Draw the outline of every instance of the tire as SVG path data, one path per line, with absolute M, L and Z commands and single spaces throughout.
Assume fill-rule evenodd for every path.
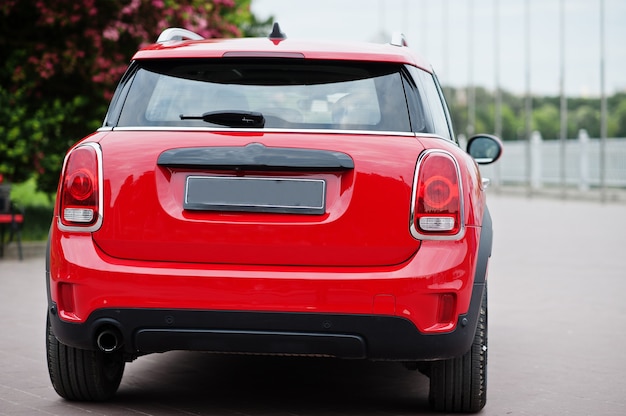
M 65 345 L 58 341 L 52 331 L 49 319 L 47 319 L 47 331 L 46 344 L 48 368 L 51 382 L 58 395 L 68 400 L 77 401 L 103 401 L 112 398 L 120 385 L 125 365 L 124 357 L 121 351 L 110 353 L 106 353 L 96 350 L 83 350 Z
M 450 359 L 432 362 L 430 370 L 430 388 L 429 401 L 432 408 L 437 411 L 472 413 L 480 411 L 486 405 L 487 385 L 487 332 L 488 328 L 487 315 L 487 289 L 485 285 L 482 298 L 477 327 L 473 343 L 469 351 L 463 356 Z

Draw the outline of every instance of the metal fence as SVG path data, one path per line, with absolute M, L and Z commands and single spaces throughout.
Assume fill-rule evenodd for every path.
M 530 193 L 538 193 L 557 190 L 564 194 L 573 192 L 578 195 L 612 199 L 626 198 L 626 138 L 607 138 L 602 145 L 601 139 L 589 138 L 585 130 L 581 130 L 576 139 L 569 139 L 563 142 L 556 140 L 544 141 L 538 132 L 533 133 L 529 141 L 505 141 L 503 157 L 493 165 L 481 166 L 483 176 L 490 178 L 494 188 L 518 187 Z

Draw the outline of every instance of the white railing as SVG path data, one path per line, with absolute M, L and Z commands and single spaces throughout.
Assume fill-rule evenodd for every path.
M 589 137 L 585 130 L 581 130 L 576 139 L 568 139 L 564 143 L 558 140 L 544 141 L 538 132 L 534 132 L 529 141 L 505 141 L 503 157 L 493 165 L 481 166 L 482 174 L 491 179 L 494 186 L 525 186 L 531 191 L 539 191 L 549 188 L 575 189 L 581 193 L 606 189 L 626 191 L 626 138 L 607 138 L 603 145 L 601 140 Z

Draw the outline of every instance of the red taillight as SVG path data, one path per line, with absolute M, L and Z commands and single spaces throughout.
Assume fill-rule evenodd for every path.
M 60 190 L 60 208 L 59 212 L 60 224 L 63 228 L 72 227 L 87 231 L 91 231 L 99 226 L 101 218 L 100 205 L 101 201 L 99 179 L 99 147 L 94 144 L 87 144 L 76 148 L 67 156 L 62 176 Z
M 411 228 L 412 234 L 417 238 L 458 238 L 463 230 L 462 196 L 458 165 L 452 155 L 443 151 L 428 151 L 420 157 L 417 166 L 414 188 Z
M 70 197 L 75 201 L 85 201 L 94 197 L 94 178 L 92 173 L 85 169 L 81 169 L 73 173 L 66 181 L 65 185 Z

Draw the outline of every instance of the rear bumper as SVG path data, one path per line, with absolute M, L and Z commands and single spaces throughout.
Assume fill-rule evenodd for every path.
M 95 311 L 84 324 L 71 323 L 61 320 L 52 308 L 49 315 L 53 330 L 58 339 L 65 344 L 84 349 L 96 349 L 95 339 L 101 331 L 113 327 L 121 333 L 121 347 L 129 357 L 150 353 L 177 350 L 204 351 L 228 353 L 271 354 L 325 356 L 354 359 L 391 360 L 406 361 L 439 359 L 463 355 L 470 348 L 473 338 L 484 284 L 476 284 L 474 288 L 468 313 L 460 316 L 457 327 L 451 332 L 436 334 L 423 334 L 408 320 L 402 317 L 367 315 L 305 313 L 285 313 L 148 309 L 103 309 Z
M 49 316 L 54 334 L 64 344 L 84 349 L 95 349 L 98 336 L 103 330 L 112 329 L 119 334 L 122 347 L 129 357 L 155 352 L 182 350 L 261 354 L 296 354 L 406 361 L 442 359 L 462 355 L 470 348 L 473 339 L 491 251 L 491 223 L 487 212 L 481 228 L 469 228 L 463 241 L 424 243 L 417 255 L 404 265 L 375 269 L 304 269 L 298 268 L 229 270 L 227 266 L 206 268 L 194 264 L 178 265 L 123 261 L 107 257 L 94 246 L 89 236 L 56 236 L 52 234 L 47 269 Z M 438 321 L 441 294 L 454 295 L 455 308 L 452 320 L 446 324 Z

